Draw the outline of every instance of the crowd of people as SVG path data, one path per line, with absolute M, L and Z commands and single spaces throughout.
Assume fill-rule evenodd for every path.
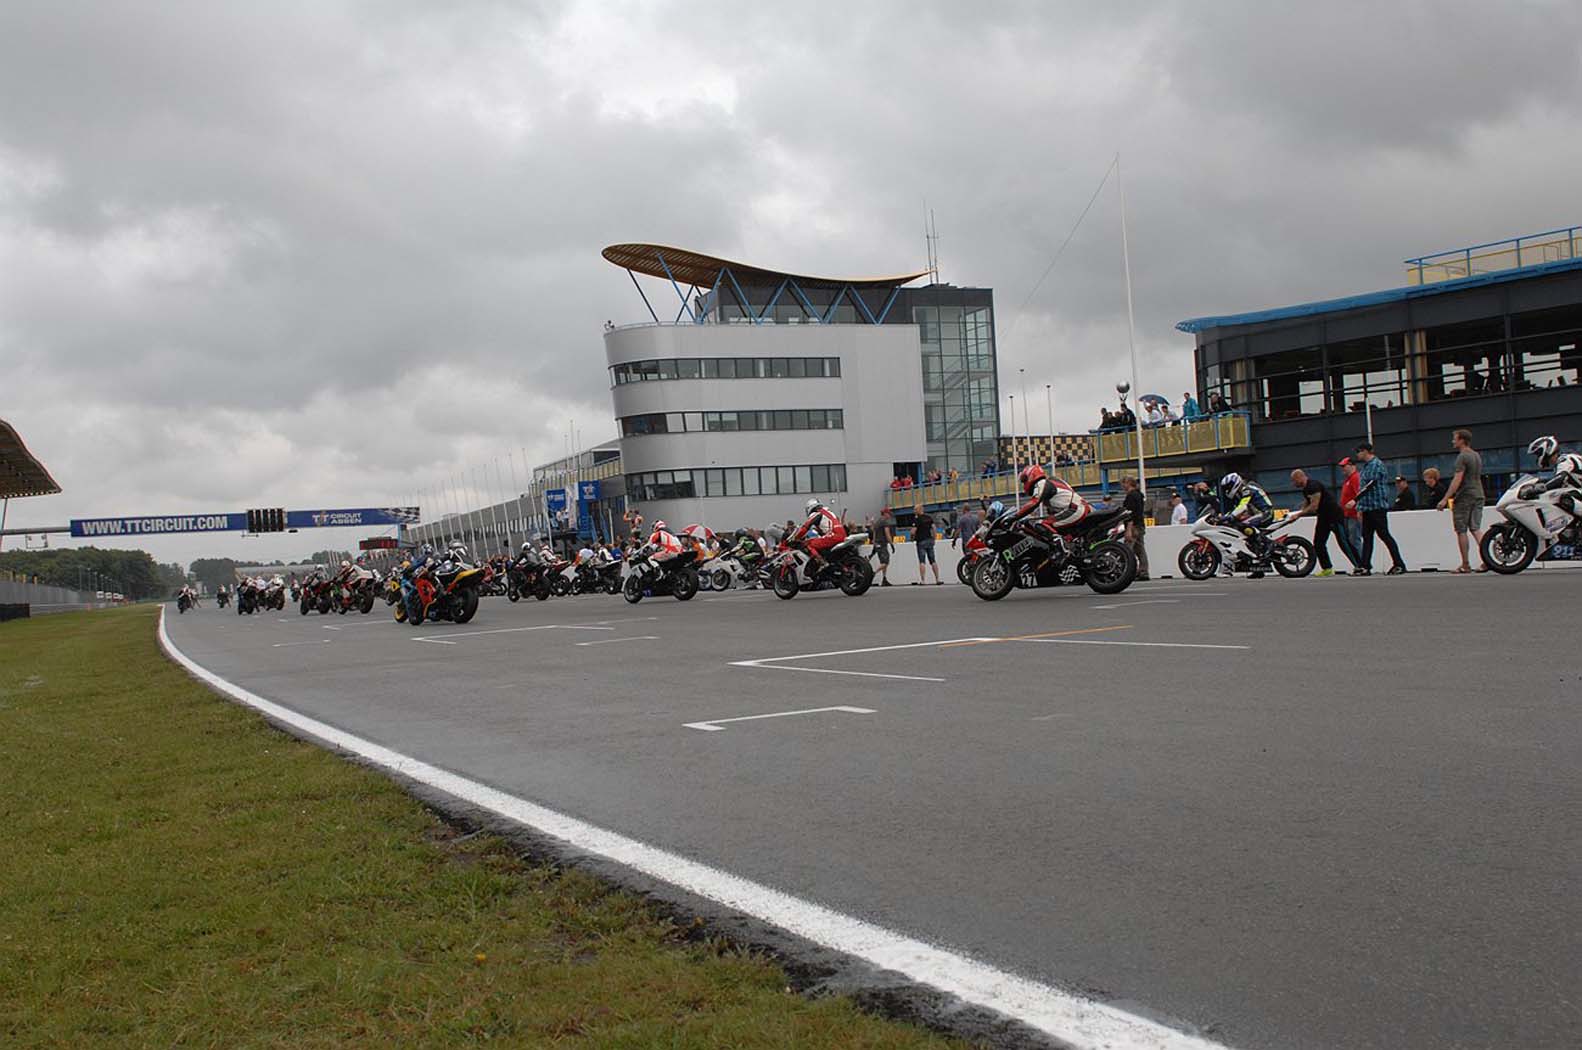
M 1117 408 L 1101 407 L 1100 422 L 1094 432 L 1133 429 L 1140 425 L 1146 428 L 1190 423 L 1232 410 L 1230 404 L 1217 390 L 1210 393 L 1207 405 L 1201 405 L 1191 392 L 1183 392 L 1179 411 L 1163 398 L 1150 395 L 1139 398 L 1140 415 L 1128 404 L 1125 395 L 1121 397 Z

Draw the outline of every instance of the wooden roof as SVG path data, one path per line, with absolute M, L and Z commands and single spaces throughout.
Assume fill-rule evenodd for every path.
M 712 289 L 722 269 L 729 269 L 740 285 L 775 286 L 789 278 L 803 288 L 890 288 L 906 284 L 928 274 L 927 270 L 885 277 L 846 278 L 813 276 L 753 266 L 685 249 L 646 243 L 627 243 L 608 246 L 601 253 L 606 260 L 631 271 L 663 279 L 672 277 L 680 284 Z
M 4 420 L 0 420 L 0 499 L 54 494 L 63 491 L 44 467 L 29 451 L 14 428 Z

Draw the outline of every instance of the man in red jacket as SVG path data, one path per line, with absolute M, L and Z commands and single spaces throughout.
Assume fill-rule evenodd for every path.
M 1345 531 L 1351 550 L 1361 550 L 1361 515 L 1355 503 L 1361 487 L 1359 469 L 1349 456 L 1340 461 L 1339 465 L 1344 476 L 1338 497 L 1343 513 Z M 1371 566 L 1358 563 L 1355 567 L 1359 569 L 1371 569 Z

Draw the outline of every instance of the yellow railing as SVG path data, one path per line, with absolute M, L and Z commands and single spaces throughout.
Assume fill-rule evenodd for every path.
M 1189 423 L 1144 428 L 1141 432 L 1142 448 L 1145 459 L 1192 455 L 1251 447 L 1250 420 L 1246 413 L 1222 413 Z M 1136 461 L 1138 432 L 1133 429 L 1100 434 L 1097 441 L 1099 461 L 1104 464 L 1119 464 Z
M 1481 274 L 1577 258 L 1582 252 L 1582 228 L 1572 227 L 1499 242 L 1494 242 L 1405 261 L 1409 285 L 1420 285 L 1465 278 Z

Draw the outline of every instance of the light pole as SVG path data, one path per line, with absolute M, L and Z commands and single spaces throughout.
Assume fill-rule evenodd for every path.
M 1046 406 L 1048 429 L 1051 439 L 1052 445 L 1054 433 L 1052 417 L 1052 384 L 1046 384 Z
M 1016 445 L 1015 436 L 1015 414 L 1014 409 L 1015 399 L 1015 395 L 1008 395 L 1010 409 L 1011 431 L 1011 449 L 1013 461 L 1013 477 L 1019 474 L 1018 450 Z
M 1028 462 L 1033 462 L 1030 426 L 1028 419 L 1029 402 L 1026 394 L 1025 368 L 1019 368 L 1020 388 L 1023 400 L 1024 432 L 1029 445 L 1028 454 Z
M 1134 314 L 1124 191 L 1121 178 L 1120 157 L 1117 152 L 1115 166 L 1120 213 L 1126 298 L 1128 315 L 1128 332 L 1131 368 L 1131 385 L 1136 388 L 1138 380 Z M 1146 496 L 1146 481 L 1142 442 L 1142 415 L 1134 411 L 1136 422 L 1138 473 L 1139 490 Z

